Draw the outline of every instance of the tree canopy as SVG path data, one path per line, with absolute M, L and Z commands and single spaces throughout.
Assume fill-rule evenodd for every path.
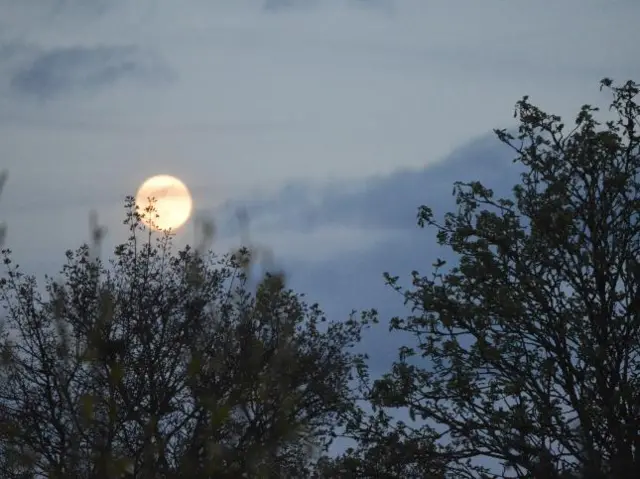
M 39 288 L 35 277 L 23 273 L 13 264 L 9 249 L 3 252 L 7 273 L 0 281 L 0 299 L 6 311 L 0 386 L 0 476 L 4 478 L 134 477 L 138 478 L 223 477 L 304 477 L 315 452 L 323 451 L 352 401 L 348 382 L 358 356 L 349 351 L 360 335 L 359 321 L 327 322 L 318 306 L 287 289 L 280 274 L 268 274 L 253 292 L 248 286 L 247 264 L 250 252 L 246 249 L 221 257 L 187 248 L 174 253 L 170 235 L 153 236 L 141 223 L 141 214 L 130 199 L 126 222 L 132 234 L 127 242 L 117 247 L 108 265 L 94 257 L 88 244 L 67 253 L 60 279 L 47 278 L 44 288 Z
M 490 188 L 477 182 L 455 184 L 456 209 L 439 221 L 428 206 L 419 208 L 418 224 L 435 229 L 439 243 L 457 255 L 455 265 L 439 260 L 426 276 L 414 271 L 410 288 L 401 288 L 396 277 L 386 275 L 389 284 L 403 294 L 411 315 L 391 320 L 391 330 L 410 332 L 416 343 L 403 347 L 391 371 L 373 384 L 368 396 L 377 414 L 352 426 L 361 435 L 365 425 L 392 423 L 390 412 L 404 410 L 412 420 L 402 427 L 386 426 L 373 444 L 380 446 L 393 437 L 396 444 L 410 444 L 416 453 L 398 460 L 415 465 L 427 455 L 444 463 L 447 477 L 622 478 L 640 471 L 640 110 L 637 102 L 638 86 L 634 81 L 618 86 L 606 78 L 601 85 L 612 93 L 612 120 L 601 123 L 596 119 L 597 108 L 584 105 L 570 129 L 557 116 L 543 112 L 524 97 L 515 107 L 520 123 L 517 133 L 496 130 L 499 139 L 512 148 L 524 171 L 510 198 L 496 198 Z M 369 445 L 351 454 L 366 463 Z M 502 467 L 502 473 L 487 467 L 487 459 Z M 422 472 L 402 477 L 428 477 Z

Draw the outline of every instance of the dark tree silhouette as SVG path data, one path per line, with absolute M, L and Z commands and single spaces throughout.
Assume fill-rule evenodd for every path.
M 401 426 L 393 429 L 385 419 L 376 424 L 378 428 L 357 432 L 357 447 L 352 447 L 336 457 L 322 457 L 318 463 L 315 472 L 315 479 L 365 479 L 369 478 L 384 479 L 398 479 L 402 478 L 417 479 L 445 479 L 446 469 L 449 459 L 439 454 L 433 448 L 432 443 L 407 437 L 407 431 Z M 381 429 L 380 424 L 385 424 Z
M 430 451 L 432 457 L 448 461 L 449 477 L 619 478 L 635 476 L 640 469 L 640 155 L 638 83 L 615 84 L 606 78 L 601 85 L 613 93 L 612 120 L 599 124 L 594 115 L 597 109 L 584 105 L 569 132 L 558 116 L 544 113 L 525 98 L 515 107 L 520 124 L 517 134 L 496 130 L 499 140 L 512 147 L 525 171 L 511 198 L 496 199 L 490 189 L 476 182 L 455 184 L 457 210 L 438 222 L 428 207 L 419 208 L 419 225 L 436 228 L 439 243 L 450 248 L 459 258 L 454 266 L 439 260 L 430 276 L 413 273 L 413 287 L 402 289 L 397 278 L 386 275 L 388 282 L 404 295 L 412 315 L 392 320 L 391 329 L 414 334 L 417 344 L 403 348 L 391 371 L 376 383 L 369 395 L 378 416 L 369 417 L 369 425 L 389 420 L 390 412 L 404 408 L 415 421 L 398 435 L 398 441 L 423 445 L 415 451 Z M 504 472 L 492 475 L 477 461 L 483 456 L 502 464 Z M 380 435 L 379 445 L 392 436 L 389 425 Z M 366 420 L 353 429 L 365 430 Z
M 7 271 L 0 281 L 0 300 L 6 309 L 0 376 L 0 478 L 106 478 L 119 477 L 144 478 L 265 478 L 308 477 L 314 454 L 324 450 L 353 401 L 348 381 L 359 357 L 348 350 L 359 340 L 362 323 L 356 320 L 328 324 L 317 306 L 305 304 L 304 298 L 287 289 L 281 275 L 267 274 L 253 293 L 249 286 L 246 267 L 251 255 L 246 249 L 221 257 L 187 248 L 174 254 L 170 236 L 146 233 L 132 199 L 128 200 L 126 222 L 132 235 L 105 265 L 93 256 L 89 245 L 69 252 L 59 280 L 47 278 L 44 289 L 12 263 L 9 250 L 3 250 Z

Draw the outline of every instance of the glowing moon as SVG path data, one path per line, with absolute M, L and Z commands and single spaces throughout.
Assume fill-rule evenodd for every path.
M 142 219 L 146 225 L 158 230 L 175 230 L 184 224 L 190 217 L 193 205 L 191 195 L 185 184 L 178 179 L 169 175 L 159 175 L 147 179 L 140 187 L 136 195 L 136 204 L 139 208 L 139 212 L 146 216 Z M 153 204 L 155 211 L 151 213 L 145 211 L 150 203 L 149 198 L 156 200 Z

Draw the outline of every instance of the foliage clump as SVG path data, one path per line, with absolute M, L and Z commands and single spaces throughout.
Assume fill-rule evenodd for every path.
M 456 209 L 439 221 L 426 205 L 419 209 L 418 224 L 435 229 L 439 243 L 455 254 L 456 262 L 450 265 L 440 259 L 426 276 L 414 271 L 411 288 L 400 287 L 397 276 L 385 275 L 389 284 L 403 294 L 411 315 L 391 320 L 391 330 L 411 334 L 416 341 L 402 348 L 393 368 L 366 392 L 375 414 L 364 415 L 352 425 L 353 436 L 361 439 L 358 447 L 348 453 L 344 461 L 365 470 L 377 448 L 396 462 L 388 477 L 443 477 L 623 478 L 637 475 L 640 465 L 640 109 L 637 100 L 639 85 L 631 81 L 619 86 L 606 78 L 601 85 L 613 93 L 612 120 L 601 123 L 596 119 L 597 108 L 584 106 L 569 129 L 558 116 L 545 113 L 524 98 L 517 103 L 515 113 L 520 123 L 517 133 L 496 130 L 497 137 L 512 149 L 524 171 L 510 198 L 496 198 L 492 190 L 478 182 L 455 184 Z M 397 423 L 392 413 L 406 412 L 407 424 Z
M 250 251 L 244 249 L 221 257 L 189 248 L 173 252 L 170 234 L 154 235 L 142 225 L 143 215 L 129 198 L 125 223 L 132 232 L 127 242 L 117 247 L 111 260 L 104 265 L 87 245 L 68 253 L 59 279 L 47 278 L 43 287 L 13 264 L 10 250 L 3 251 L 6 274 L 0 281 L 0 301 L 6 310 L 0 373 L 0 476 L 4 478 L 93 478 L 304 477 L 315 454 L 325 450 L 352 401 L 347 382 L 359 357 L 348 351 L 361 335 L 359 321 L 327 322 L 318 306 L 306 304 L 303 297 L 286 288 L 282 275 L 268 273 L 254 290 L 248 286 Z

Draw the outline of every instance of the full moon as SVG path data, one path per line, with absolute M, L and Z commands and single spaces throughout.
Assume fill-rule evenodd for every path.
M 190 217 L 193 205 L 191 195 L 188 189 L 182 181 L 170 175 L 158 175 L 147 179 L 139 188 L 135 199 L 140 213 L 144 214 L 143 222 L 148 226 L 160 231 L 175 230 L 184 224 Z M 150 198 L 155 200 L 153 204 L 155 211 L 149 213 L 144 210 L 150 206 Z

